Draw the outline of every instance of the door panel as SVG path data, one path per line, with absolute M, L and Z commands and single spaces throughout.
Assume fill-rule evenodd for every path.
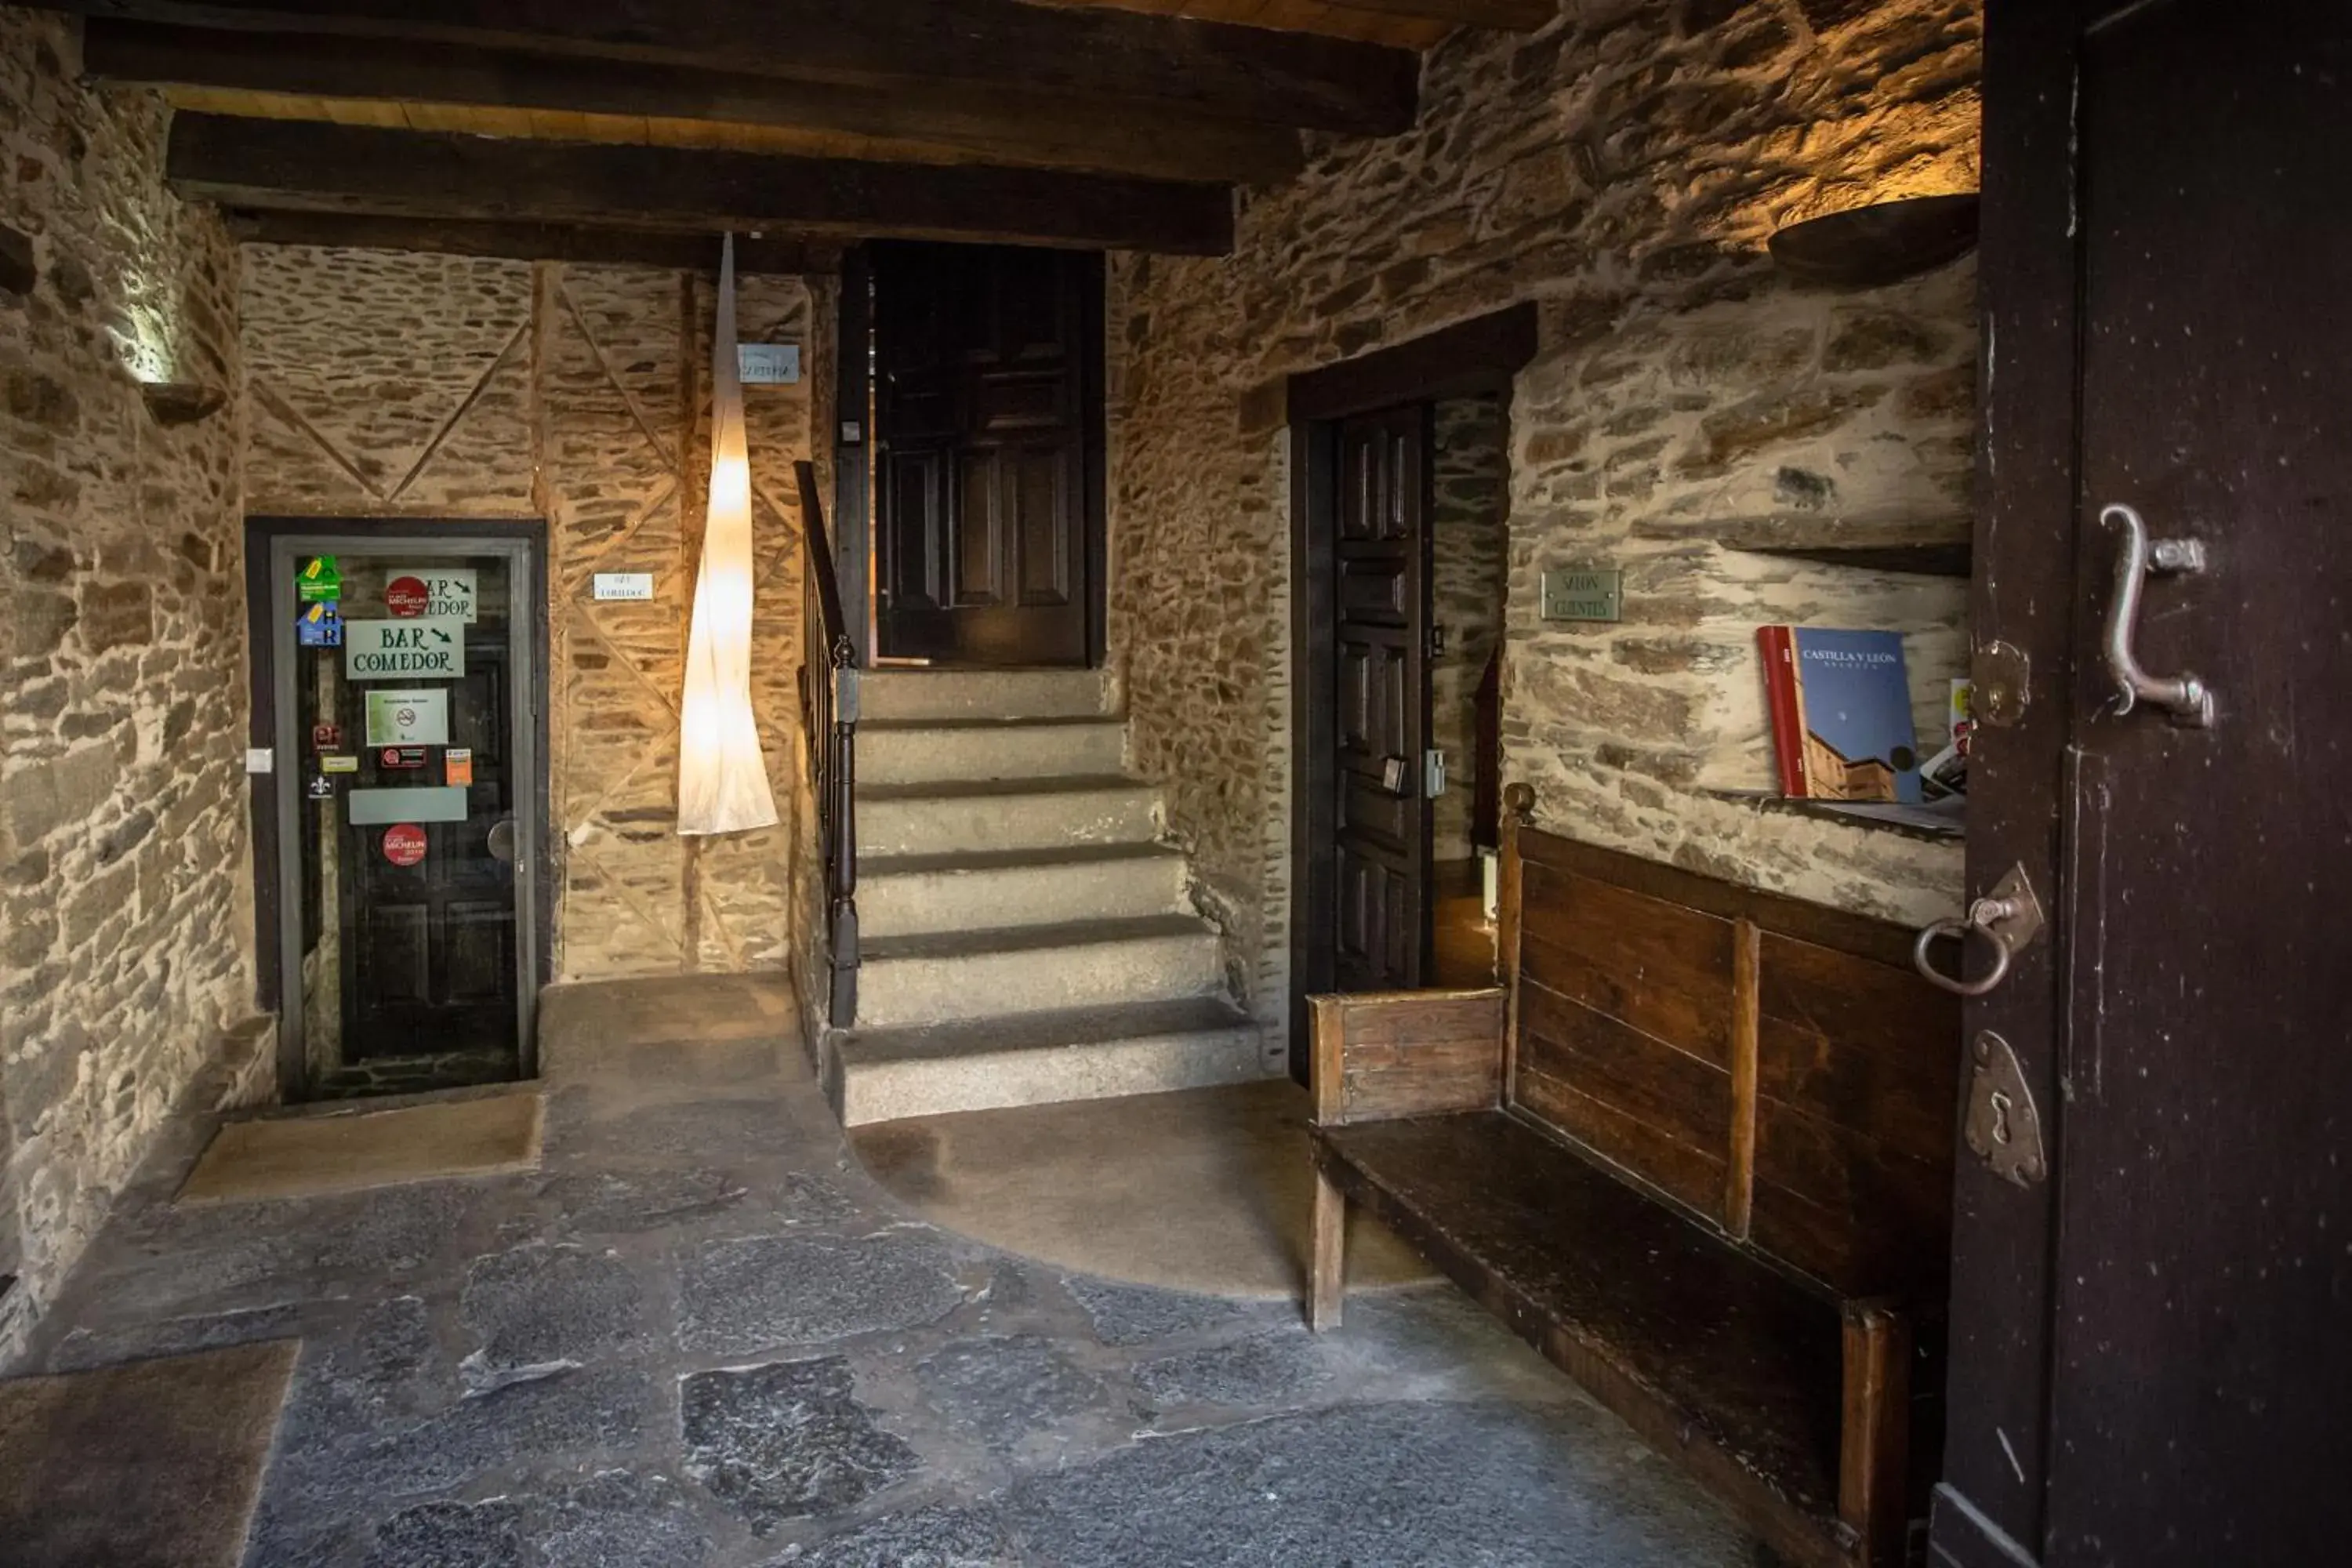
M 874 247 L 877 428 L 884 480 L 877 525 L 884 563 L 877 622 L 884 656 L 992 663 L 1083 664 L 1087 658 L 1093 584 L 1089 566 L 1101 526 L 1098 473 L 1100 257 L 1068 252 L 898 242 Z
M 1956 1231 L 1951 1458 L 1933 1534 L 1939 1563 L 2033 1561 L 2059 1568 L 2258 1567 L 2337 1561 L 2352 1531 L 2352 1498 L 2337 1479 L 2352 1392 L 2352 977 L 2338 906 L 2352 864 L 2341 781 L 2352 714 L 2352 233 L 2336 210 L 2352 180 L 2344 95 L 2352 77 L 2352 16 L 2336 0 L 2287 0 L 2259 17 L 2215 0 L 2069 5 L 1996 0 L 1988 13 L 1986 327 L 2000 353 L 1987 412 L 1990 500 L 1977 564 L 1975 641 L 2012 641 L 2037 667 L 2021 723 L 1980 730 L 1969 826 L 1971 890 L 2024 864 L 2054 919 L 2050 931 L 1968 1021 L 2018 1043 L 2055 1156 L 2046 1186 L 2007 1188 L 1963 1155 Z M 2121 534 L 2104 512 L 2129 505 L 2156 537 L 2200 541 L 2203 570 L 2146 579 L 2134 652 L 2157 675 L 2196 674 L 2216 695 L 2212 727 L 2181 727 L 2146 700 L 2121 713 L 2100 644 Z M 2010 590 L 2057 578 L 2049 519 L 2072 512 L 2072 596 Z
M 1339 483 L 1335 531 L 1339 621 L 1335 638 L 1338 922 L 1335 983 L 1342 991 L 1407 988 L 1421 984 L 1425 954 L 1430 815 L 1423 792 L 1429 700 L 1425 656 L 1428 620 L 1429 408 L 1418 404 L 1342 422 L 1338 430 Z

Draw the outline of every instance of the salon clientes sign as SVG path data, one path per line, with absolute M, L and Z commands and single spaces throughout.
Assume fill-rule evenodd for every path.
M 457 678 L 465 676 L 465 621 L 456 616 L 428 616 L 406 619 L 348 621 L 343 625 L 347 678 L 356 680 Z

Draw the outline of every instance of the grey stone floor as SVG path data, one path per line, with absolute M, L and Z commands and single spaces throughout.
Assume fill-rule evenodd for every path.
M 545 1169 L 329 1197 L 175 1210 L 168 1197 L 195 1145 L 194 1133 L 153 1160 L 37 1338 L 30 1369 L 63 1370 L 222 1343 L 298 1335 L 305 1342 L 246 1560 L 249 1566 L 982 1568 L 985 1565 L 1589 1565 L 1592 1568 L 1749 1568 L 1756 1551 L 1725 1513 L 1447 1286 L 1358 1293 L 1341 1331 L 1310 1336 L 1291 1302 L 1231 1301 L 1070 1276 L 913 1223 L 855 1167 L 794 1044 L 708 1037 L 692 1007 L 570 1008 L 567 1038 L 550 1047 Z

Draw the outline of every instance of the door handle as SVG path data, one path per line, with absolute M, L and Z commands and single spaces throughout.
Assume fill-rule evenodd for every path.
M 493 825 L 487 835 L 487 849 L 491 858 L 501 863 L 510 865 L 515 861 L 517 831 L 513 817 L 506 817 Z
M 2042 909 L 2021 866 L 2012 867 L 1987 895 L 1973 901 L 1964 920 L 1944 919 L 1931 923 L 1919 931 L 1912 951 L 1915 968 L 1928 982 L 1954 994 L 1972 998 L 1990 994 L 2009 976 L 2015 956 L 2032 943 L 2045 923 Z M 1972 982 L 1959 974 L 1948 975 L 1937 969 L 1929 955 L 1933 944 L 1941 936 L 1960 942 L 1964 966 L 1968 937 L 1981 934 L 1994 948 L 1994 962 L 1988 973 Z
M 2214 718 L 2214 696 L 2197 676 L 2186 672 L 2168 679 L 2151 675 L 2139 665 L 2135 649 L 2139 606 L 2145 580 L 2148 575 L 2186 575 L 2203 572 L 2208 561 L 2202 542 L 2193 539 L 2150 540 L 2144 521 L 2133 507 L 2120 503 L 2105 506 L 2100 514 L 2103 525 L 2121 527 L 2122 534 L 2117 552 L 2111 595 L 2103 628 L 2102 657 L 2116 691 L 2118 714 L 2127 714 L 2141 701 L 2166 711 L 2176 724 L 2198 728 L 2210 727 Z

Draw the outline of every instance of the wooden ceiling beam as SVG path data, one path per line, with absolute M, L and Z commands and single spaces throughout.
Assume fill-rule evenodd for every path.
M 233 210 L 225 215 L 231 236 L 245 243 L 390 250 L 483 258 L 642 266 L 716 273 L 719 260 L 719 242 L 710 234 L 519 222 L 413 218 L 360 214 Z M 736 268 L 746 274 L 828 275 L 840 270 L 843 243 L 763 233 L 737 235 Z
M 1081 169 L 1210 183 L 1270 184 L 1296 172 L 1303 159 L 1295 130 L 1172 113 L 1156 120 L 1062 100 L 947 87 L 920 94 L 581 57 L 538 56 L 452 45 L 383 39 L 356 49 L 348 37 L 306 34 L 268 34 L 93 19 L 85 27 L 84 69 L 93 79 L 133 85 L 278 94 L 306 100 L 394 101 L 715 122 L 802 130 L 848 155 L 937 163 L 983 163 Z
M 173 118 L 166 162 L 167 179 L 181 195 L 234 208 L 697 231 L 773 229 L 821 237 L 898 237 L 1207 255 L 1228 252 L 1234 233 L 1231 191 L 1221 186 L 1034 170 L 819 160 L 732 152 L 508 139 L 183 113 Z
M 1084 99 L 1146 116 L 1172 108 L 1209 117 L 1370 134 L 1394 134 L 1412 123 L 1420 63 L 1413 52 L 1324 37 L 1097 8 L 1055 8 L 1007 0 L 699 0 L 694 4 L 649 5 L 642 0 L 54 0 L 54 8 L 98 17 L 250 30 L 436 42 L 541 54 L 561 54 L 913 91 L 952 86 Z
M 1559 0 L 1330 0 L 1335 9 L 1402 16 L 1499 31 L 1534 32 L 1559 16 Z

